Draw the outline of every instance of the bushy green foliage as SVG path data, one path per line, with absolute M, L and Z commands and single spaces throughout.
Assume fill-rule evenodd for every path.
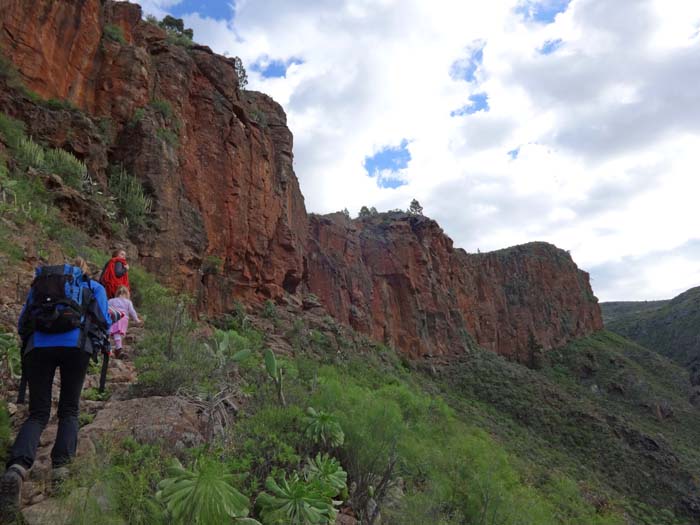
M 185 27 L 182 19 L 177 18 L 167 15 L 157 24 L 167 32 L 168 42 L 188 48 L 193 45 L 193 30 Z
M 208 458 L 202 456 L 195 464 L 192 471 L 183 468 L 179 461 L 174 460 L 167 472 L 168 477 L 159 483 L 159 490 L 156 497 L 165 504 L 175 524 L 190 524 L 215 525 L 228 522 L 253 524 L 258 522 L 250 519 L 243 521 L 242 518 L 247 518 L 249 511 L 249 500 L 234 488 L 232 475 L 226 472 L 224 465 Z
M 347 489 L 347 474 L 342 467 L 338 460 L 327 455 L 319 453 L 313 458 L 308 459 L 304 471 L 306 480 L 319 483 L 322 491 L 329 497 L 334 497 L 343 492 Z
M 170 522 L 166 514 L 166 509 L 155 497 L 158 484 L 164 477 L 166 468 L 173 458 L 158 445 L 142 445 L 129 438 L 121 442 L 115 443 L 104 440 L 97 443 L 98 454 L 77 459 L 72 465 L 70 478 L 61 485 L 60 492 L 66 505 L 71 511 L 71 523 L 103 523 L 108 524 L 127 523 L 131 525 L 164 525 Z M 70 499 L 73 494 L 81 494 L 77 501 Z M 88 492 L 80 492 L 81 487 L 86 488 Z
M 18 339 L 16 335 L 12 333 L 0 333 L 0 376 L 6 375 L 8 377 L 18 378 L 21 374 L 21 356 Z
M 307 410 L 304 422 L 306 426 L 304 435 L 315 443 L 321 444 L 325 447 L 329 447 L 333 448 L 343 445 L 345 436 L 336 416 L 322 410 L 318 411 L 310 406 Z
M 103 392 L 99 392 L 99 388 L 92 387 L 86 389 L 82 391 L 82 398 L 87 400 L 94 401 L 107 401 L 111 395 L 107 389 Z
M 173 109 L 171 104 L 168 100 L 162 99 L 153 99 L 149 104 L 161 117 L 167 121 L 173 117 Z
M 0 113 L 0 133 L 7 144 L 12 149 L 17 148 L 21 140 L 25 138 L 25 126 L 23 122 L 12 118 L 1 112 Z
M 107 38 L 111 40 L 115 41 L 123 45 L 126 44 L 126 40 L 124 34 L 122 30 L 119 26 L 112 24 L 105 24 L 103 31 L 103 35 Z
M 73 155 L 65 150 L 57 149 L 48 149 L 45 154 L 44 159 L 44 166 L 48 171 L 61 175 L 68 184 L 76 188 L 81 186 L 87 174 L 87 169 L 85 163 L 79 160 Z
M 20 122 L 10 118 L 0 113 L 0 132 L 10 147 L 14 157 L 23 168 L 30 167 L 42 171 L 56 174 L 62 177 L 66 183 L 79 189 L 87 173 L 87 169 L 84 163 L 68 152 L 61 149 L 45 148 L 24 135 L 24 125 Z
M 332 499 L 324 494 L 322 485 L 314 480 L 306 480 L 300 477 L 297 473 L 293 473 L 289 478 L 283 477 L 278 481 L 271 477 L 267 479 L 265 486 L 268 491 L 259 495 L 256 503 L 261 509 L 261 514 L 265 525 L 324 525 L 334 523 L 337 512 Z
M 126 172 L 124 168 L 114 168 L 109 179 L 109 183 L 110 191 L 114 194 L 121 217 L 131 231 L 137 231 L 146 226 L 152 210 L 152 200 L 146 193 L 140 181 Z

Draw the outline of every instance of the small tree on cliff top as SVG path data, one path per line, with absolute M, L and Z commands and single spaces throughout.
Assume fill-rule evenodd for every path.
M 413 199 L 410 204 L 408 211 L 409 214 L 414 215 L 423 215 L 423 208 L 420 204 L 416 199 Z

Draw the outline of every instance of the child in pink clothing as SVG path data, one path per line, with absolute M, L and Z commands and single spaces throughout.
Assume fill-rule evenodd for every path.
M 108 300 L 109 309 L 114 309 L 124 314 L 119 320 L 111 325 L 110 332 L 114 340 L 115 346 L 115 358 L 121 358 L 122 354 L 122 340 L 126 333 L 128 328 L 129 318 L 140 324 L 141 322 L 130 299 L 130 292 L 126 286 L 120 286 L 117 290 L 114 298 Z

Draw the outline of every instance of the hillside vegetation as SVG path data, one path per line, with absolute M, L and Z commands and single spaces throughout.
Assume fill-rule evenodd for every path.
M 695 287 L 668 301 L 617 303 L 602 303 L 602 307 L 607 329 L 631 339 L 646 347 L 651 349 L 685 367 L 693 369 L 700 368 L 700 287 Z M 695 383 L 700 385 L 700 376 Z

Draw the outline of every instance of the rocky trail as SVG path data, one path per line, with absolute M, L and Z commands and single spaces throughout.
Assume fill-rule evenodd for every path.
M 123 412 L 127 415 L 133 414 L 133 407 L 122 407 L 123 403 L 129 404 L 128 399 L 131 385 L 136 382 L 137 374 L 132 359 L 143 333 L 143 328 L 132 327 L 128 336 L 125 347 L 132 351 L 127 359 L 116 359 L 112 357 L 109 362 L 106 391 L 109 395 L 107 400 L 94 399 L 99 383 L 102 360 L 95 364 L 91 363 L 85 382 L 81 402 L 81 428 L 79 436 L 77 456 L 78 460 L 85 458 L 96 453 L 95 441 L 109 431 L 119 431 L 111 425 L 115 413 Z M 22 491 L 22 516 L 26 524 L 54 524 L 67 522 L 69 518 L 67 511 L 62 511 L 57 499 L 53 498 L 54 492 L 50 454 L 56 436 L 58 423 L 56 413 L 60 388 L 60 373 L 57 372 L 53 385 L 52 412 L 51 418 L 41 437 L 36 460 Z M 25 419 L 28 409 L 28 403 L 20 405 L 11 404 L 10 409 L 15 433 Z M 11 392 L 15 399 L 17 391 Z

